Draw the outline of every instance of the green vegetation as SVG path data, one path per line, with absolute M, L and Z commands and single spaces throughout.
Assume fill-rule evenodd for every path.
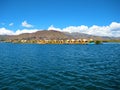
M 95 44 L 101 44 L 103 42 L 101 41 L 97 41 L 99 40 L 95 41 Z

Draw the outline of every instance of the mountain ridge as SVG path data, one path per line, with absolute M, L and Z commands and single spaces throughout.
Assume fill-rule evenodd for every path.
M 24 33 L 17 35 L 0 35 L 0 41 L 8 40 L 12 40 L 16 39 L 19 40 L 23 39 L 28 40 L 32 40 L 45 39 L 49 39 L 53 40 L 54 39 L 58 40 L 63 39 L 61 40 L 72 39 L 87 39 L 102 40 L 120 40 L 120 37 L 111 37 L 99 36 L 89 35 L 87 34 L 74 32 L 74 33 L 65 32 L 61 32 L 56 30 L 40 30 L 42 31 L 38 31 L 33 33 Z

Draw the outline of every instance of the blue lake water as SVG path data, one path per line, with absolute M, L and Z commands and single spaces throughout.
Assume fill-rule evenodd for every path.
M 91 45 L 50 45 L 28 44 L 20 44 L 4 43 L 0 43 L 0 90 L 120 90 L 120 44 L 111 44 Z

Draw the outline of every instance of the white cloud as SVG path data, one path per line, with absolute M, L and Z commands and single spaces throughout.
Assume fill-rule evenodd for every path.
M 56 28 L 52 25 L 47 29 L 50 30 L 54 30 L 61 31 L 61 29 L 60 28 Z
M 22 30 L 17 30 L 15 33 L 14 31 L 14 35 L 18 35 L 24 33 L 33 33 L 39 30 L 37 29 L 24 29 Z
M 114 22 L 113 21 L 110 25 L 111 28 L 120 28 L 120 23 Z
M 65 28 L 61 29 L 62 28 L 55 28 L 53 25 L 48 28 L 48 30 L 53 29 L 51 30 L 56 30 L 64 32 L 70 32 L 68 33 L 76 32 L 83 33 L 91 35 L 102 36 L 107 36 L 120 37 L 120 23 L 114 22 L 113 21 L 110 25 L 106 26 L 100 26 L 94 25 L 90 27 L 84 25 L 78 26 L 69 26 Z
M 0 35 L 13 35 L 15 33 L 11 30 L 9 30 L 5 28 L 0 28 Z
M 27 23 L 27 21 L 23 21 L 22 24 L 23 27 L 30 28 L 34 26 L 32 25 Z
M 13 26 L 14 24 L 15 23 L 10 23 L 9 26 Z
M 87 29 L 88 31 L 88 27 L 84 25 L 80 25 L 82 26 L 71 26 L 64 28 L 63 27 L 63 31 L 72 33 L 73 32 L 82 32 L 82 33 L 86 32 Z
M 24 33 L 32 33 L 38 31 L 38 29 L 28 29 L 18 30 L 14 32 L 14 31 L 6 29 L 7 28 L 0 28 L 0 35 L 18 35 Z

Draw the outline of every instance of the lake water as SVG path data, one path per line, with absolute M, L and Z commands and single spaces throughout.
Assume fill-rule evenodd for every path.
M 4 43 L 0 43 L 0 90 L 120 90 L 120 44 L 111 44 L 91 45 L 50 45 L 28 44 L 20 44 Z

